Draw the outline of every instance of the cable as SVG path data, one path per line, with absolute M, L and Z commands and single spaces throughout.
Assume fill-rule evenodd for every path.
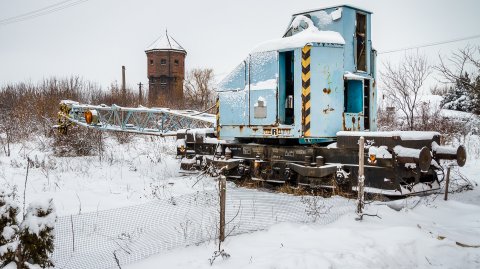
M 76 2 L 70 3 L 71 4 L 61 6 L 51 9 L 40 12 L 35 13 L 31 15 L 22 17 L 8 21 L 4 22 L 5 23 L 0 23 L 0 26 L 23 21 L 50 14 L 51 13 L 65 9 L 69 7 L 77 5 L 87 1 L 89 0 L 77 0 Z
M 68 2 L 75 1 L 73 0 L 67 0 L 54 4 L 50 5 L 43 8 L 32 11 L 18 15 L 8 18 L 2 19 L 1 18 L 0 23 L 4 23 L 3 22 L 12 20 L 29 15 L 51 8 L 55 7 L 59 5 L 61 5 Z
M 15 16 L 8 18 L 0 20 L 0 26 L 23 21 L 50 14 L 82 3 L 89 1 L 87 0 L 66 0 L 46 7 Z
M 471 36 L 453 39 L 439 42 L 428 43 L 423 45 L 408 47 L 403 48 L 399 49 L 392 50 L 380 52 L 377 54 L 385 54 L 402 51 L 413 49 L 423 48 L 427 47 L 440 45 L 444 44 L 451 43 L 468 40 L 473 39 L 480 38 L 480 34 L 472 36 Z

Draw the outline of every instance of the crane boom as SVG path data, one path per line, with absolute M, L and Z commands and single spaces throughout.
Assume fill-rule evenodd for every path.
M 67 100 L 60 101 L 59 123 L 56 127 L 63 131 L 71 123 L 87 127 L 107 131 L 116 131 L 163 136 L 174 136 L 181 129 L 206 128 L 213 128 L 216 122 L 216 118 L 214 114 L 205 113 L 193 110 L 177 110 L 157 107 L 151 108 L 140 106 L 135 108 L 131 107 L 124 107 L 116 105 L 109 106 L 103 105 L 97 105 L 81 104 L 75 101 Z

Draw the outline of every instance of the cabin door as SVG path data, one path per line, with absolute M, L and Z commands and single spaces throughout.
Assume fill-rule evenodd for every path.
M 292 51 L 279 52 L 279 110 L 279 123 L 287 125 L 294 125 L 294 60 L 294 52 Z
M 345 93 L 343 123 L 343 129 L 346 131 L 360 131 L 365 129 L 364 105 L 366 100 L 365 101 L 364 86 L 364 80 L 359 80 L 354 79 L 350 80 L 345 80 Z

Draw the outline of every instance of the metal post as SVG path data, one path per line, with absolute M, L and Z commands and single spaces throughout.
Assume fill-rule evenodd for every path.
M 142 86 L 144 85 L 140 82 L 139 84 L 138 82 L 139 90 L 139 105 L 141 105 L 143 101 L 142 90 Z
M 125 70 L 125 66 L 122 66 L 122 99 L 123 105 L 126 105 L 126 89 Z
M 445 186 L 445 191 L 444 200 L 447 201 L 448 197 L 448 191 L 450 180 L 450 172 L 451 168 L 449 165 L 447 168 L 447 172 Z
M 219 239 L 222 243 L 225 239 L 225 220 L 226 192 L 226 177 L 222 175 L 221 175 L 219 179 L 220 200 L 220 228 Z
M 362 218 L 362 212 L 364 205 L 364 182 L 365 178 L 364 173 L 364 138 L 362 135 L 359 140 L 359 162 L 358 183 L 357 187 L 358 197 L 357 214 L 359 214 L 360 221 Z
M 73 215 L 70 215 L 71 226 L 72 232 L 72 251 L 74 254 L 75 250 L 75 235 L 73 221 Z

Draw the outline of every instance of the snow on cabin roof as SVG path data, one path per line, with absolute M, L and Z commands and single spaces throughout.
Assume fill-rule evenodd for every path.
M 165 34 L 161 36 L 150 45 L 146 48 L 145 52 L 153 51 L 158 50 L 170 50 L 181 51 L 186 53 L 185 49 L 172 37 L 169 35 L 167 31 L 165 31 Z
M 259 52 L 278 50 L 303 47 L 308 44 L 313 43 L 320 43 L 337 44 L 344 45 L 345 41 L 341 34 L 337 32 L 333 31 L 322 31 L 315 27 L 311 21 L 311 20 L 305 17 L 301 16 L 303 20 L 307 20 L 308 24 L 308 28 L 302 31 L 291 36 L 285 37 L 264 42 L 260 44 L 252 50 L 252 53 Z M 297 23 L 295 19 L 292 23 L 293 24 Z
M 324 10 L 332 8 L 338 8 L 345 7 L 353 9 L 367 13 L 372 14 L 374 13 L 368 10 L 351 5 L 345 4 L 342 5 L 322 6 L 324 7 L 322 7 L 305 10 L 298 12 L 292 15 L 293 16 L 299 15 L 312 12 Z

